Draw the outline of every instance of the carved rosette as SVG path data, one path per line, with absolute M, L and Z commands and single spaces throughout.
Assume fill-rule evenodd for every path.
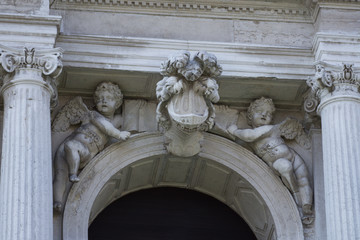
M 219 102 L 218 86 L 215 78 L 221 75 L 223 69 L 218 64 L 215 55 L 202 51 L 196 53 L 192 58 L 188 51 L 183 51 L 178 54 L 170 57 L 169 56 L 168 60 L 162 63 L 160 73 L 165 77 L 157 83 L 156 94 L 159 101 L 157 108 L 157 121 L 165 130 L 165 135 L 170 138 L 170 143 L 168 149 L 172 154 L 183 156 L 191 156 L 197 154 L 200 150 L 200 146 L 198 142 L 203 136 L 199 133 L 210 129 L 214 126 L 215 110 L 213 103 Z
M 307 84 L 311 89 L 309 94 L 305 100 L 304 105 L 305 111 L 311 114 L 315 113 L 318 109 L 320 103 L 332 97 L 341 96 L 359 96 L 360 74 L 355 73 L 353 70 L 353 64 L 343 64 L 343 68 L 341 72 L 333 71 L 327 71 L 322 64 L 318 64 L 314 67 L 316 71 L 314 76 L 307 79 Z
M 61 59 L 63 50 L 60 48 L 41 50 L 36 50 L 35 48 L 29 49 L 25 47 L 23 50 L 21 50 L 5 47 L 0 45 L 0 62 L 1 60 L 0 74 L 2 79 L 2 90 L 13 83 L 17 82 L 17 76 L 23 76 L 19 78 L 25 79 L 25 78 L 33 80 L 37 79 L 45 85 L 51 92 L 51 106 L 54 107 L 57 103 L 57 89 L 55 80 L 61 73 L 63 67 Z

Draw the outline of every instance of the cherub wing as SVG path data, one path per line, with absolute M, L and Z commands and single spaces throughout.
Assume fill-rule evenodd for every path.
M 53 122 L 52 127 L 52 131 L 57 132 L 64 132 L 68 130 L 71 124 L 72 125 L 77 124 L 85 120 L 86 120 L 89 115 L 88 113 L 90 112 L 86 105 L 83 102 L 82 98 L 80 97 L 76 97 L 68 102 L 59 112 L 56 116 Z
M 285 138 L 291 140 L 295 139 L 296 142 L 300 145 L 306 149 L 308 149 L 311 147 L 311 143 L 309 138 L 307 134 L 305 132 L 301 123 L 296 119 L 290 118 L 288 118 L 279 124 L 280 135 Z

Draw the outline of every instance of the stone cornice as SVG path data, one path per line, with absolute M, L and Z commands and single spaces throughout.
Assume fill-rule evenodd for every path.
M 320 8 L 355 9 L 360 10 L 360 0 L 315 0 L 311 3 L 307 2 L 299 3 L 295 3 L 290 1 L 286 2 L 252 1 L 216 1 L 212 0 L 191 2 L 184 0 L 180 2 L 148 0 L 140 0 L 136 1 L 124 0 L 58 0 L 53 4 L 52 9 L 71 10 L 83 10 L 117 12 L 137 14 L 146 14 L 193 17 L 202 18 L 242 19 L 244 20 L 249 19 L 294 22 L 315 22 L 319 13 Z
M 28 46 L 30 43 L 32 47 L 41 48 L 50 48 L 54 47 L 56 38 L 60 29 L 61 16 L 50 16 L 30 15 L 10 13 L 0 13 L 0 43 L 7 46 L 17 47 Z
M 31 15 L 18 14 L 10 13 L 0 13 L 0 22 L 15 23 L 22 23 L 22 25 L 25 21 L 27 24 L 33 24 L 50 25 L 59 26 L 61 22 L 61 16 L 51 16 Z
M 306 22 L 311 21 L 309 9 L 301 4 L 291 3 L 281 3 L 257 1 L 231 1 L 227 2 L 211 1 L 196 1 L 196 3 L 185 0 L 181 2 L 165 1 L 151 1 L 143 0 L 139 1 L 121 0 L 86 0 L 82 1 L 68 0 L 56 1 L 52 8 L 53 9 L 76 10 L 84 10 L 117 12 L 121 12 L 139 14 L 149 14 L 179 16 L 192 16 L 200 18 L 204 17 L 207 18 L 242 19 L 250 19 L 279 20 L 284 21 Z
M 313 48 L 312 50 L 314 54 L 315 60 L 323 60 L 323 56 L 326 54 L 342 55 L 351 56 L 358 56 L 359 52 L 358 46 L 360 41 L 360 35 L 339 34 L 323 32 L 318 32 L 314 35 L 313 44 Z M 324 44 L 330 44 L 333 46 L 335 43 L 337 48 L 331 47 L 324 48 Z M 338 58 L 333 60 L 336 62 L 339 62 Z M 325 61 L 330 62 L 330 58 Z M 353 61 L 357 61 L 355 57 Z M 358 62 L 355 63 L 358 64 Z
M 310 9 L 311 9 L 313 22 L 316 22 L 318 16 L 321 8 L 336 9 L 355 10 L 360 10 L 360 0 L 350 0 L 352 1 L 344 0 L 320 0 L 313 2 L 313 3 Z

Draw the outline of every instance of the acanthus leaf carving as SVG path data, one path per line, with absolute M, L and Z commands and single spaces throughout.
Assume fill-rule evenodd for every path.
M 50 89 L 51 93 L 51 107 L 55 107 L 57 104 L 57 85 L 55 79 L 61 74 L 63 66 L 61 59 L 63 50 L 60 48 L 40 50 L 37 50 L 34 48 L 29 49 L 25 47 L 21 50 L 6 47 L 0 45 L 0 57 L 1 63 L 0 68 L 3 81 L 2 82 L 2 86 L 9 84 L 16 74 L 20 72 L 24 73 L 28 69 L 37 69 L 41 72 L 42 78 L 42 82 Z
M 62 56 L 62 49 L 58 48 L 54 49 L 40 50 L 38 51 L 34 48 L 29 49 L 25 47 L 22 52 L 17 50 L 18 49 L 13 49 L 2 47 L 0 52 L 1 58 L 1 65 L 4 70 L 9 73 L 13 72 L 18 68 L 31 68 L 40 69 L 44 75 L 49 76 L 55 78 L 59 76 L 62 70 L 63 65 L 61 60 Z
M 310 88 L 310 92 L 306 98 L 304 102 L 304 110 L 309 113 L 313 114 L 316 110 L 322 99 L 330 94 L 335 95 L 335 94 L 350 95 L 357 94 L 359 93 L 360 79 L 360 75 L 353 71 L 353 64 L 343 63 L 342 71 L 327 71 L 325 68 L 323 63 L 319 63 L 315 65 L 315 75 L 312 77 L 308 77 L 307 84 Z

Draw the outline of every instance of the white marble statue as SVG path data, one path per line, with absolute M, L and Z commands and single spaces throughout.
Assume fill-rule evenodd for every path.
M 54 161 L 55 172 L 54 185 L 54 208 L 59 211 L 62 209 L 62 200 L 68 180 L 75 182 L 79 181 L 78 174 L 79 169 L 83 169 L 96 154 L 103 150 L 111 137 L 120 140 L 125 140 L 130 136 L 129 132 L 119 130 L 121 122 L 121 115 L 114 112 L 122 105 L 122 94 L 118 86 L 110 82 L 103 82 L 98 85 L 94 94 L 94 100 L 97 111 L 90 111 L 82 101 L 81 97 L 77 97 L 66 104 L 61 110 L 53 122 L 53 131 L 66 131 L 70 125 L 81 123 L 80 127 L 66 139 L 64 141 L 57 150 Z
M 169 152 L 175 155 L 188 157 L 197 154 L 200 150 L 200 146 L 199 142 L 202 137 L 200 131 L 206 131 L 212 128 L 214 124 L 215 110 L 213 103 L 219 102 L 218 86 L 214 78 L 220 76 L 222 69 L 218 63 L 215 55 L 202 51 L 196 53 L 192 58 L 188 51 L 183 51 L 178 54 L 171 57 L 161 65 L 161 74 L 165 77 L 157 83 L 156 94 L 159 101 L 157 108 L 157 119 L 159 123 L 165 130 L 165 135 L 171 140 L 167 148 Z
M 272 118 L 275 108 L 272 99 L 267 99 L 262 97 L 251 103 L 247 113 L 248 124 L 254 128 L 250 129 L 238 129 L 236 125 L 233 125 L 228 128 L 229 133 L 248 143 L 255 153 L 273 169 L 281 178 L 283 182 L 292 193 L 297 203 L 302 209 L 301 213 L 304 224 L 310 224 L 313 220 L 312 212 L 313 198 L 313 192 L 310 184 L 308 171 L 302 158 L 291 148 L 286 144 L 283 138 L 290 139 L 294 139 L 303 146 L 307 144 L 306 138 L 301 125 L 297 120 L 288 118 L 276 125 L 271 125 Z

